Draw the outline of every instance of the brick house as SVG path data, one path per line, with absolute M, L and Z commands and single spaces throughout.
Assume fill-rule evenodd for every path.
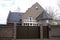
M 22 25 L 29 26 L 27 25 L 32 26 L 38 26 L 38 21 L 37 23 L 36 17 L 40 15 L 44 9 L 36 2 L 32 7 L 28 9 L 22 17 Z
M 25 40 L 23 39 L 28 40 L 41 40 L 42 37 L 44 40 L 60 40 L 59 37 L 60 39 L 60 25 L 53 25 L 52 26 L 51 21 L 48 20 L 52 20 L 52 19 L 48 13 L 41 7 L 41 5 L 36 2 L 35 4 L 24 13 L 18 12 L 13 12 L 9 11 L 9 14 L 7 20 L 7 24 L 5 25 L 0 25 L 0 40 Z M 41 26 L 41 24 L 42 24 L 42 25 Z M 42 27 L 44 28 L 41 28 Z M 41 29 L 42 29 L 42 30 L 41 31 Z

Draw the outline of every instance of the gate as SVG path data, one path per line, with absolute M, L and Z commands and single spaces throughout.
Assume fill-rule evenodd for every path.
M 50 28 L 47 26 L 43 26 L 43 38 L 49 38 L 49 32 Z
M 16 34 L 16 39 L 36 39 L 40 38 L 40 27 L 34 26 L 17 26 L 16 29 L 17 27 Z

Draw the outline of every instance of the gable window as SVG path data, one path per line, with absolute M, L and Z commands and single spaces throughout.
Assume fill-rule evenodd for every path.
M 38 10 L 38 7 L 36 5 L 36 10 Z

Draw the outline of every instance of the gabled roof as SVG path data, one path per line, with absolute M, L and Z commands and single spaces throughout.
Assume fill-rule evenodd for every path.
M 22 19 L 24 19 L 31 16 L 31 18 L 32 16 L 35 20 L 38 15 L 39 17 L 39 13 L 40 15 L 44 9 L 42 8 L 40 4 L 36 2 L 32 7 L 28 9 L 22 17 Z
M 7 18 L 7 23 L 9 23 L 20 22 L 20 19 L 22 19 L 22 15 L 25 13 L 15 12 L 9 12 L 8 19 Z
M 35 19 L 38 20 L 52 20 L 52 17 L 45 11 L 44 11 Z

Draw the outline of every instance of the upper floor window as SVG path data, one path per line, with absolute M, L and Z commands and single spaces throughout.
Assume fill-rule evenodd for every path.
M 46 20 L 46 23 L 49 23 L 49 20 Z
M 36 5 L 36 10 L 38 10 L 38 7 Z
M 32 17 L 30 15 L 29 19 L 31 23 L 32 20 Z

